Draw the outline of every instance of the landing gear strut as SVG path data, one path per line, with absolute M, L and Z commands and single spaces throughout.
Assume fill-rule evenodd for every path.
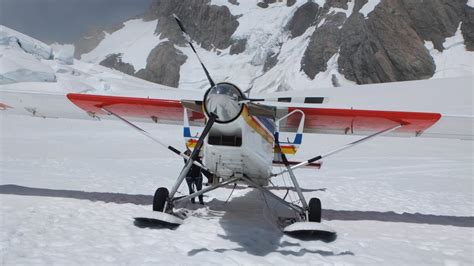
M 283 231 L 287 233 L 293 234 L 302 233 L 312 233 L 330 235 L 334 235 L 335 231 L 329 227 L 321 223 L 321 201 L 317 198 L 313 198 L 307 203 L 300 186 L 284 153 L 280 152 L 281 157 L 289 174 L 291 180 L 294 186 L 303 207 L 299 212 L 300 216 L 300 221 L 295 222 L 285 227 L 284 227 Z M 281 151 L 280 145 L 278 140 L 278 136 L 275 136 L 275 141 L 277 148 Z M 292 204 L 291 204 L 285 202 L 290 208 Z

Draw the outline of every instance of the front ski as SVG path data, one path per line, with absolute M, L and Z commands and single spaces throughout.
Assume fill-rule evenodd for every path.
M 283 232 L 290 234 L 296 234 L 300 235 L 304 234 L 311 235 L 335 235 L 336 231 L 330 227 L 324 224 L 316 222 L 295 222 L 283 228 Z
M 136 223 L 137 223 L 146 227 L 153 226 L 162 226 L 167 227 L 165 226 L 175 227 L 180 225 L 184 223 L 183 219 L 174 215 L 162 212 L 156 211 L 149 211 L 147 212 L 142 214 L 135 217 L 134 218 Z

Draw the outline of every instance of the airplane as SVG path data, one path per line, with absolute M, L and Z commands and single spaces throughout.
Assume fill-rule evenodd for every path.
M 0 90 L 0 111 L 6 114 L 26 114 L 45 118 L 49 117 L 106 119 L 113 118 L 121 121 L 187 161 L 171 188 L 160 187 L 155 190 L 151 214 L 135 218 L 146 219 L 177 226 L 183 224 L 183 217 L 174 211 L 177 204 L 230 184 L 243 183 L 261 191 L 297 214 L 295 218 L 286 221 L 283 231 L 287 233 L 303 232 L 310 233 L 318 232 L 336 234 L 334 230 L 321 222 L 322 205 L 317 197 L 307 201 L 294 171 L 303 167 L 320 167 L 323 159 L 383 135 L 402 137 L 429 137 L 473 140 L 474 117 L 465 108 L 472 108 L 472 78 L 457 79 L 461 83 L 451 84 L 453 80 L 435 81 L 419 81 L 378 85 L 366 85 L 364 90 L 371 92 L 362 97 L 338 102 L 338 97 L 358 88 L 335 88 L 317 91 L 327 95 L 319 96 L 312 92 L 298 93 L 305 96 L 296 98 L 292 92 L 270 94 L 252 98 L 237 86 L 228 82 L 215 83 L 201 59 L 180 19 L 175 16 L 175 20 L 201 65 L 210 86 L 201 97 L 180 100 L 172 99 L 101 95 L 81 93 L 69 93 L 66 100 L 63 95 L 54 95 L 46 93 Z M 360 139 L 301 162 L 290 162 L 286 156 L 295 154 L 302 143 L 304 133 L 351 135 L 363 135 Z M 134 121 L 161 124 L 182 124 L 186 146 L 193 150 L 189 156 L 180 150 L 161 141 L 137 125 Z M 213 174 L 213 182 L 208 187 L 184 197 L 175 195 L 193 164 Z M 289 202 L 272 192 L 269 186 L 271 178 L 288 174 L 301 205 Z M 430 105 L 430 97 L 444 97 L 447 106 L 459 105 L 459 113 L 444 113 L 432 111 L 443 107 Z M 408 100 L 415 90 L 423 93 L 426 99 Z M 191 126 L 204 127 L 200 134 L 191 134 Z M 381 103 L 379 99 L 391 96 L 393 104 Z M 273 165 L 283 165 L 285 170 L 274 172 Z M 281 139 L 282 133 L 293 134 L 293 139 Z M 361 103 L 369 109 L 356 108 Z M 441 85 L 431 87 L 425 85 L 436 83 Z M 417 110 L 413 110 L 413 106 L 422 106 Z M 450 91 L 445 89 L 454 86 Z

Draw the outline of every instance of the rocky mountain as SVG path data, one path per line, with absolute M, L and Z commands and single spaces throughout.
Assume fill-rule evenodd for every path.
M 173 13 L 180 17 L 191 38 L 198 44 L 200 54 L 215 80 L 235 82 L 244 89 L 251 88 L 258 91 L 277 91 L 313 87 L 339 86 L 349 83 L 363 84 L 422 79 L 448 75 L 447 68 L 458 70 L 449 71 L 449 75 L 472 75 L 472 68 L 474 45 L 474 9 L 467 0 L 317 0 L 310 1 L 282 0 L 154 0 L 143 17 L 133 19 L 106 31 L 99 30 L 89 34 L 76 43 L 76 57 L 110 67 L 153 82 L 175 87 L 206 88 L 207 84 L 205 77 L 185 41 L 173 18 Z

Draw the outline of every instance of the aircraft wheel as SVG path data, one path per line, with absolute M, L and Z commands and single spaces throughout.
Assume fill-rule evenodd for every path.
M 319 198 L 311 198 L 308 205 L 309 209 L 308 217 L 310 222 L 316 222 L 320 223 L 321 221 L 321 202 Z
M 161 187 L 157 189 L 154 195 L 153 202 L 153 211 L 158 211 L 163 212 L 164 206 L 168 198 L 169 194 L 169 192 L 167 188 Z

